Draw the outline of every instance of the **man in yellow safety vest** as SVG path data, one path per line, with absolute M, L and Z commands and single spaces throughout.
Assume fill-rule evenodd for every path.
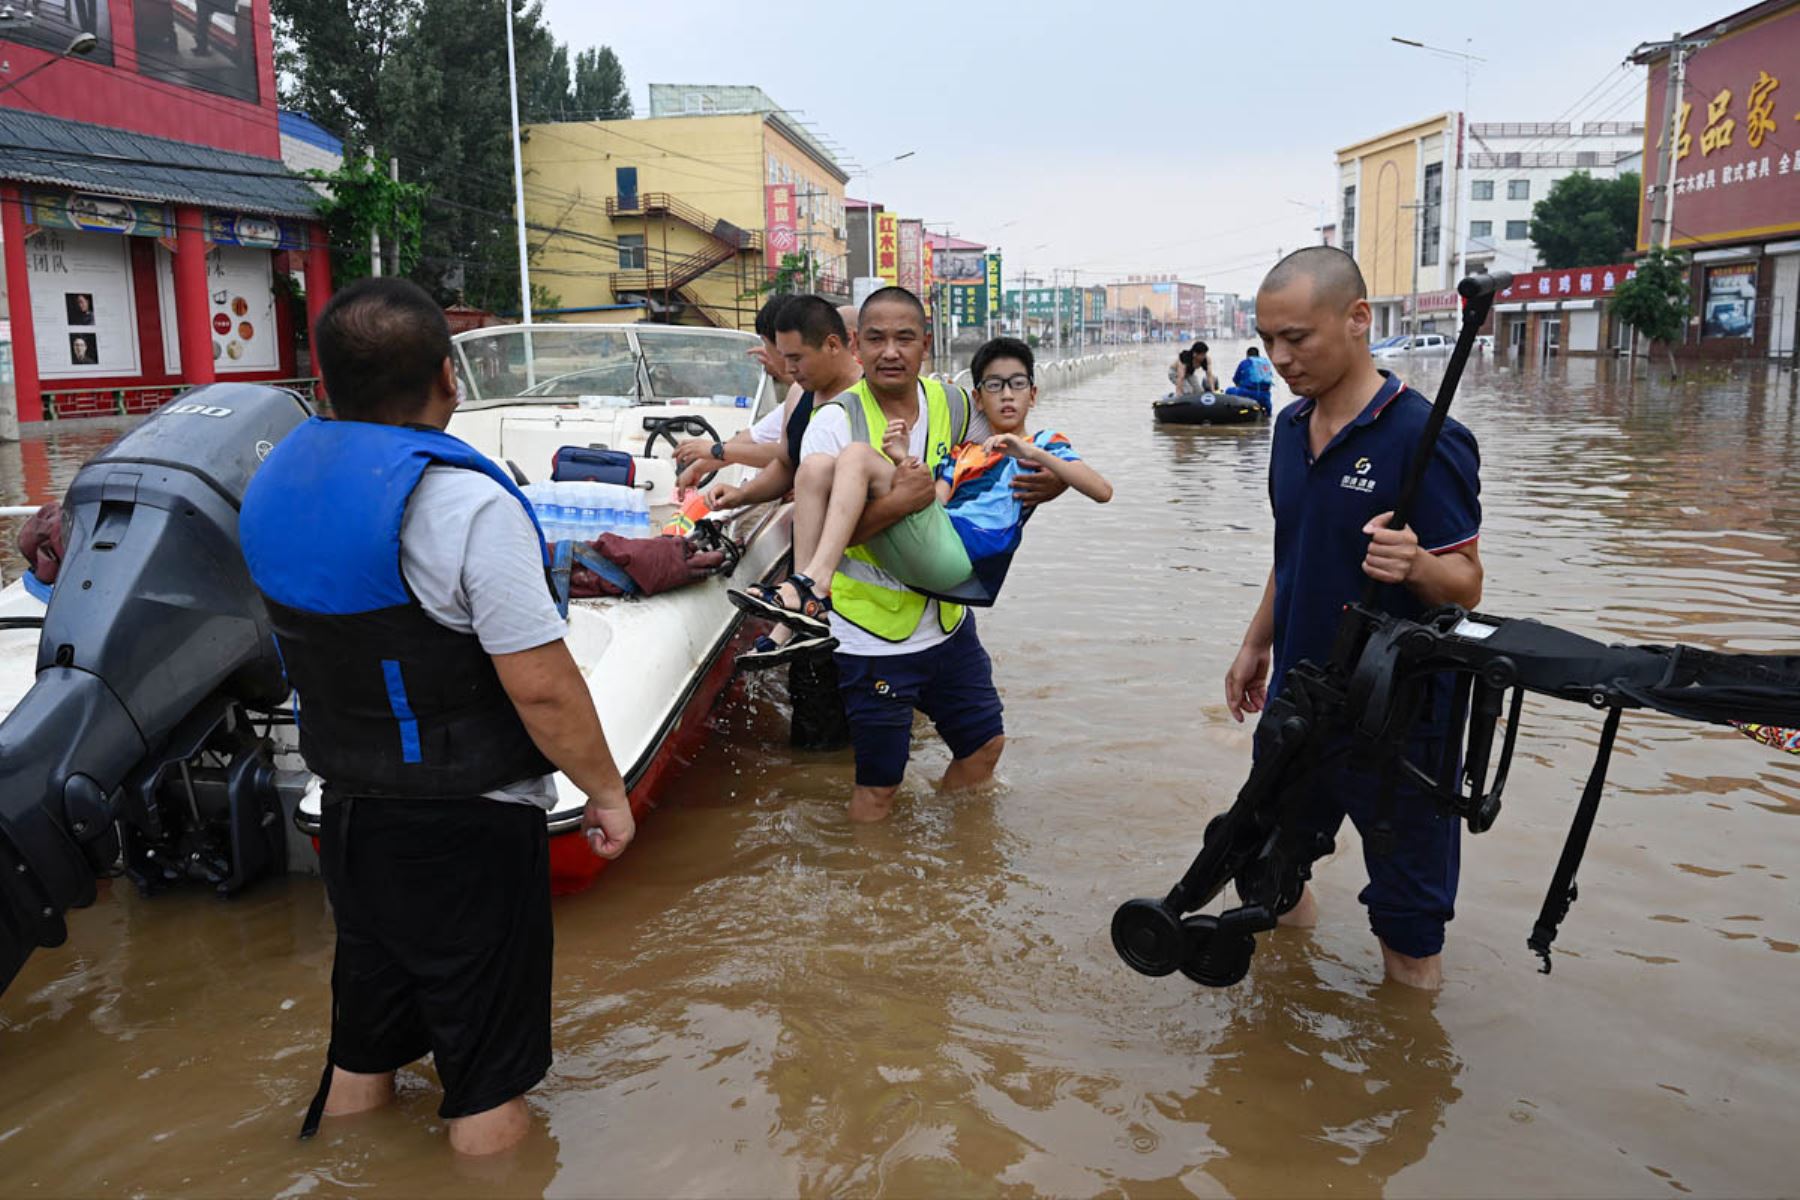
M 988 436 L 986 423 L 959 385 L 919 377 L 931 343 L 924 308 L 909 290 L 885 287 L 867 298 L 860 311 L 856 343 L 865 378 L 816 412 L 805 432 L 795 486 L 795 562 L 805 562 L 817 546 L 838 452 L 855 440 L 881 448 L 898 466 L 890 491 L 869 501 L 850 547 L 829 582 L 829 602 L 818 601 L 812 580 L 797 576 L 781 589 L 780 604 L 802 620 L 829 621 L 855 754 L 857 775 L 849 812 L 852 820 L 877 821 L 887 817 L 908 762 L 914 709 L 927 713 L 954 757 L 939 786 L 958 790 L 989 780 L 1005 746 L 1002 706 L 992 680 L 991 663 L 966 609 L 913 592 L 882 568 L 865 546 L 871 537 L 929 507 L 935 499 L 934 470 L 956 445 Z M 1060 494 L 1066 485 L 1042 471 L 1022 473 L 1015 489 L 1025 503 L 1039 503 Z

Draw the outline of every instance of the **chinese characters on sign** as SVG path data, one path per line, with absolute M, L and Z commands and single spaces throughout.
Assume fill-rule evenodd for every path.
M 1524 272 L 1516 275 L 1511 286 L 1497 296 L 1500 303 L 1534 300 L 1569 299 L 1595 299 L 1612 294 L 1619 283 L 1635 276 L 1635 269 L 1628 264 Z
M 139 372 L 137 314 L 127 239 L 112 234 L 46 228 L 25 239 L 32 319 L 36 332 L 39 373 L 44 379 L 76 379 L 115 376 L 136 376 Z
M 779 268 L 784 256 L 795 252 L 797 245 L 794 187 L 791 183 L 765 185 L 765 260 L 769 268 Z
M 1675 107 L 1672 131 L 1662 129 L 1670 73 L 1667 55 L 1651 62 L 1638 249 L 1647 249 L 1652 217 L 1674 143 L 1672 246 L 1691 247 L 1800 231 L 1800 99 L 1783 87 L 1783 65 L 1800 60 L 1800 6 L 1790 6 L 1770 17 L 1746 23 L 1719 36 L 1685 57 L 1683 90 Z
M 883 281 L 885 285 L 892 286 L 898 283 L 898 246 L 897 217 L 891 213 L 884 212 L 877 215 L 876 238 L 876 273 Z
M 898 221 L 898 285 L 917 295 L 921 295 L 921 267 L 922 221 L 902 219 Z
M 925 303 L 928 313 L 933 312 L 935 275 L 934 266 L 934 249 L 928 240 L 922 240 L 921 251 L 921 289 L 919 294 Z

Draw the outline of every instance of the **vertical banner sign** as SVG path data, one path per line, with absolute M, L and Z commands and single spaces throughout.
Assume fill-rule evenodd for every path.
M 928 314 L 932 312 L 932 297 L 934 280 L 934 250 L 929 241 L 922 240 L 921 249 L 921 298 L 925 301 Z
M 779 268 L 784 256 L 795 251 L 797 244 L 794 185 L 790 183 L 765 185 L 765 245 L 766 265 L 771 268 Z
M 876 273 L 888 287 L 898 283 L 898 242 L 897 219 L 895 214 L 884 212 L 877 215 Z
M 997 311 L 1000 307 L 1003 299 L 1002 284 L 1002 256 L 996 253 L 987 255 L 985 259 L 987 302 L 991 313 Z
M 921 291 L 921 270 L 922 220 L 898 220 L 898 285 L 918 295 Z

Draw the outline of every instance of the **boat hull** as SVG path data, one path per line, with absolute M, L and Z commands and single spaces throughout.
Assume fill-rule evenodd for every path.
M 1157 423 L 1172 425 L 1240 425 L 1257 423 L 1267 419 L 1268 414 L 1254 401 L 1248 398 L 1220 393 L 1207 393 L 1198 395 L 1166 397 L 1153 404 L 1153 414 Z

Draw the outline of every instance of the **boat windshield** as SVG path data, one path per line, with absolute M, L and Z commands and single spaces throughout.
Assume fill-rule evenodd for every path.
M 755 398 L 763 375 L 761 364 L 747 353 L 757 344 L 749 336 L 726 338 L 713 332 L 641 327 L 637 333 L 652 392 L 659 399 L 723 396 Z
M 618 403 L 665 403 L 675 399 L 756 396 L 763 377 L 761 367 L 747 352 L 757 344 L 753 336 L 733 331 L 686 329 L 662 326 L 534 326 L 485 328 L 456 337 L 456 366 L 467 398 L 474 403 L 540 400 L 559 403 L 597 398 Z

